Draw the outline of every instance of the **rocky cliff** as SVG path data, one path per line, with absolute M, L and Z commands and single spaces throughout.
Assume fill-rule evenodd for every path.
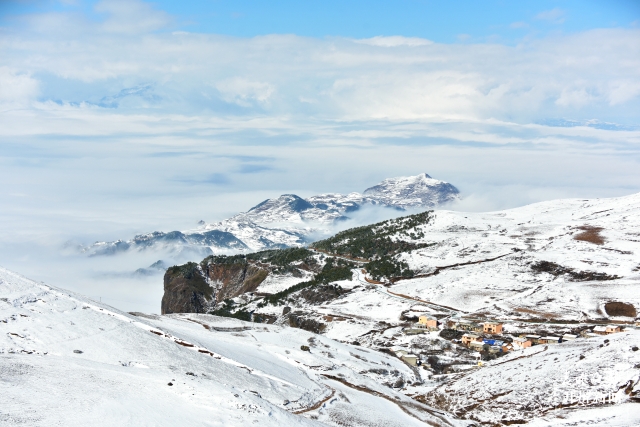
M 161 314 L 180 313 L 205 313 L 214 307 L 216 303 L 255 290 L 269 274 L 269 270 L 241 259 L 230 263 L 217 264 L 207 257 L 201 264 L 189 263 L 167 269 L 164 278 L 164 293 L 161 304 Z

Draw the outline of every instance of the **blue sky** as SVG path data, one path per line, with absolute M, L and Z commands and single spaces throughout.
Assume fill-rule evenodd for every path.
M 166 12 L 172 16 L 172 29 L 246 37 L 269 34 L 293 34 L 310 37 L 338 36 L 356 38 L 397 35 L 425 38 L 440 43 L 487 41 L 503 43 L 516 43 L 524 37 L 541 37 L 556 32 L 568 34 L 596 28 L 630 27 L 638 24 L 640 17 L 640 3 L 633 0 L 596 1 L 592 0 L 492 1 L 473 1 L 469 0 L 447 1 L 412 0 L 388 1 L 339 1 L 335 0 L 313 1 L 222 1 L 210 0 L 181 2 L 164 0 L 152 2 L 155 8 Z M 24 13 L 80 11 L 99 21 L 103 16 L 92 8 L 96 2 L 78 1 L 61 2 L 51 1 L 21 1 L 7 2 L 4 7 L 4 15 L 19 15 Z
M 68 240 L 87 242 L 131 237 L 134 233 L 191 228 L 198 220 L 219 221 L 266 199 L 286 193 L 308 196 L 325 192 L 361 191 L 387 177 L 425 173 L 458 186 L 464 200 L 453 209 L 486 211 L 563 197 L 615 197 L 640 191 L 640 34 L 638 1 L 447 2 L 415 1 L 379 2 L 224 2 L 146 2 L 138 0 L 62 1 L 19 1 L 0 2 L 0 183 L 0 263 L 20 271 L 42 265 L 32 276 L 47 280 L 70 270 L 42 262 Z

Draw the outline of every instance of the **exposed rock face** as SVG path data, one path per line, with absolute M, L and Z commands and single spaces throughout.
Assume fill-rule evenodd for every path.
M 206 313 L 217 303 L 229 298 L 235 297 L 244 293 L 254 291 L 267 276 L 269 271 L 253 264 L 244 262 L 229 264 L 215 264 L 199 265 L 195 263 L 188 263 L 184 265 L 172 267 L 167 270 L 164 277 L 164 293 L 161 305 L 161 314 L 180 313 Z
M 267 276 L 269 272 L 267 270 L 252 264 L 244 263 L 238 263 L 236 264 L 211 264 L 207 266 L 207 275 L 211 282 L 218 290 L 215 296 L 216 302 L 220 302 L 226 299 L 235 297 L 247 292 L 255 291 L 260 284 Z
M 199 265 L 195 263 L 188 263 L 184 265 L 171 267 L 167 270 L 164 277 L 164 293 L 161 304 L 161 314 L 180 313 L 205 313 L 210 307 L 214 297 L 214 290 L 206 280 Z
M 291 327 L 298 328 L 312 332 L 318 334 L 323 332 L 326 328 L 326 324 L 314 319 L 314 314 L 307 313 L 300 311 L 297 311 L 289 313 L 289 324 Z

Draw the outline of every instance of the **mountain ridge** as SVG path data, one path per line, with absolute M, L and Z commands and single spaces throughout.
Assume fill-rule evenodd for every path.
M 390 178 L 364 191 L 369 195 L 353 192 L 348 194 L 326 193 L 304 199 L 294 194 L 285 194 L 273 199 L 266 199 L 248 210 L 221 221 L 213 223 L 200 222 L 198 228 L 182 231 L 161 232 L 157 231 L 136 236 L 132 239 L 109 242 L 97 242 L 91 245 L 81 247 L 80 251 L 90 256 L 112 255 L 133 250 L 142 251 L 150 248 L 167 251 L 185 257 L 221 253 L 238 253 L 262 250 L 304 246 L 314 240 L 316 235 L 328 235 L 332 227 L 351 218 L 347 215 L 367 206 L 387 207 L 402 211 L 411 208 L 432 208 L 459 200 L 459 190 L 451 184 L 435 179 L 424 173 L 415 176 Z

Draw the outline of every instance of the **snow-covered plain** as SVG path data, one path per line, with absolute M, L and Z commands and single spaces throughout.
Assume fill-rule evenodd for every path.
M 502 317 L 513 316 L 578 320 L 608 317 L 603 307 L 605 302 L 620 301 L 640 307 L 640 294 L 635 290 L 640 279 L 640 193 L 624 197 L 590 200 L 561 200 L 539 203 L 515 209 L 490 213 L 467 213 L 444 211 L 436 211 L 432 223 L 420 227 L 426 236 L 415 241 L 434 243 L 433 246 L 406 253 L 402 257 L 416 272 L 429 274 L 439 268 L 439 275 L 400 281 L 389 290 L 455 308 L 462 312 L 483 312 Z M 549 261 L 573 270 L 601 273 L 619 278 L 605 281 L 594 280 L 574 281 L 567 275 L 556 275 L 534 271 L 530 266 L 541 261 Z M 602 229 L 597 233 L 603 238 L 601 244 L 575 239 L 589 227 Z M 475 264 L 445 267 L 483 260 L 492 260 Z
M 34 282 L 10 271 L 0 269 L 0 415 L 1 425 L 67 426 L 86 425 L 194 425 L 227 426 L 265 425 L 284 426 L 309 425 L 416 426 L 420 425 L 449 426 L 470 424 L 414 401 L 383 384 L 400 378 L 408 382 L 420 381 L 417 373 L 399 360 L 381 353 L 341 343 L 297 329 L 194 314 L 163 316 L 125 313 L 70 292 Z

